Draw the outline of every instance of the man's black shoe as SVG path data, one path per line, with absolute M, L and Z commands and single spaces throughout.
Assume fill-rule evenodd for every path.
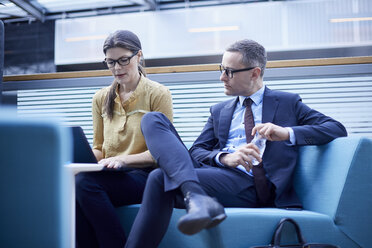
M 211 228 L 216 226 L 220 223 L 227 217 L 224 210 L 224 207 L 214 199 L 210 197 L 205 195 L 195 194 L 189 192 L 184 199 L 187 211 L 186 215 L 182 216 L 178 222 L 178 229 L 183 233 L 188 235 L 192 235 L 197 233 L 206 228 Z

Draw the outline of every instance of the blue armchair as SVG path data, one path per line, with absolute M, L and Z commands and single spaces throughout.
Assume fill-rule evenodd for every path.
M 3 72 L 4 54 L 4 26 L 2 21 L 0 19 L 0 106 L 2 102 L 2 84 Z
M 307 242 L 329 243 L 338 245 L 345 248 L 362 247 L 370 247 L 372 243 L 371 231 L 372 225 L 372 140 L 366 138 L 348 137 L 337 139 L 325 145 L 319 146 L 306 146 L 300 148 L 300 154 L 297 170 L 294 176 L 294 183 L 298 194 L 303 201 L 304 210 L 293 210 L 270 208 L 249 209 L 245 208 L 225 208 L 228 218 L 218 226 L 212 229 L 203 231 L 193 236 L 185 236 L 177 230 L 176 225 L 179 218 L 186 213 L 184 209 L 175 209 L 167 232 L 160 246 L 162 248 L 180 247 L 185 248 L 203 247 L 216 248 L 239 248 L 269 244 L 276 225 L 282 217 L 291 217 L 298 222 Z M 117 212 L 122 219 L 125 230 L 129 230 L 139 208 L 139 204 L 125 207 L 118 208 Z M 292 240 L 293 233 L 289 230 L 286 235 L 288 241 Z
M 63 248 L 73 246 L 73 236 L 71 232 L 72 220 L 71 183 L 73 177 L 63 166 L 70 162 L 72 157 L 72 147 L 71 135 L 66 128 L 62 128 L 57 122 L 52 121 L 20 118 L 16 116 L 15 111 L 0 109 L 0 194 L 1 198 L 0 211 L 0 247 L 22 248 L 26 247 L 49 248 Z

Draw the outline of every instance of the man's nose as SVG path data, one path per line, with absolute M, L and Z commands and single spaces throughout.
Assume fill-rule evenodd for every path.
M 225 71 L 222 71 L 221 75 L 220 76 L 220 81 L 227 81 L 228 79 L 228 78 Z

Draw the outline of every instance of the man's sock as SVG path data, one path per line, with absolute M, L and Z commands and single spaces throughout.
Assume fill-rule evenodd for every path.
M 207 195 L 205 191 L 204 191 L 199 183 L 194 181 L 185 181 L 180 187 L 181 190 L 184 196 L 186 196 L 187 192 L 199 194 L 203 195 Z

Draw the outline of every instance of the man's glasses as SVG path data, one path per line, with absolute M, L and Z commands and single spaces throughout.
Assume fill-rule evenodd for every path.
M 221 74 L 225 72 L 227 76 L 231 79 L 233 78 L 233 74 L 237 72 L 252 70 L 253 69 L 257 67 L 252 67 L 240 69 L 236 69 L 236 70 L 226 68 L 221 65 L 219 67 Z
M 136 52 L 132 55 L 129 57 L 122 57 L 117 60 L 109 59 L 106 58 L 103 62 L 108 68 L 112 68 L 116 66 L 114 65 L 117 63 L 122 66 L 125 66 L 129 64 L 132 57 L 133 58 L 136 54 L 137 56 L 138 51 Z

